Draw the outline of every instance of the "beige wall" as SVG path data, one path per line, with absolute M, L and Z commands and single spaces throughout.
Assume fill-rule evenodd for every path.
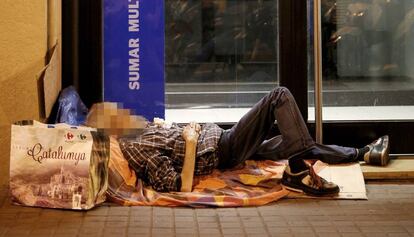
M 22 69 L 39 62 L 43 60 L 47 49 L 47 0 L 0 0 L 0 56 L 0 81 L 4 81 L 11 76 L 19 73 Z
M 37 85 L 37 76 L 45 66 L 48 43 L 48 27 L 47 16 L 48 8 L 47 0 L 1 0 L 0 3 L 0 109 L 0 185 L 8 183 L 9 169 L 10 126 L 13 121 L 24 119 L 39 119 L 39 102 Z

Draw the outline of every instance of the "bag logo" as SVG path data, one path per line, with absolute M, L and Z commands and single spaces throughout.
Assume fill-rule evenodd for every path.
M 28 149 L 26 154 L 34 160 L 40 163 L 45 159 L 51 159 L 70 160 L 74 160 L 76 165 L 78 164 L 80 160 L 85 160 L 86 158 L 86 153 L 82 152 L 67 152 L 63 151 L 63 147 L 59 146 L 57 150 L 52 150 L 51 148 L 47 149 L 43 149 L 43 147 L 40 143 L 36 143 L 33 147 Z
M 69 132 L 65 134 L 65 138 L 70 141 L 71 140 L 75 137 L 74 136 L 72 133 Z

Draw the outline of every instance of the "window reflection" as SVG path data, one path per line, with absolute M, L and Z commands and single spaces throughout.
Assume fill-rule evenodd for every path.
M 322 52 L 324 84 L 324 106 L 350 106 L 405 105 L 414 105 L 414 43 L 414 0 L 322 0 Z
M 201 1 L 165 0 L 166 18 L 166 45 L 165 49 L 167 93 L 167 108 L 184 108 L 201 106 L 216 107 L 245 107 L 250 106 L 265 93 L 275 86 L 277 82 L 277 42 L 278 38 L 277 27 L 277 0 L 205 0 Z

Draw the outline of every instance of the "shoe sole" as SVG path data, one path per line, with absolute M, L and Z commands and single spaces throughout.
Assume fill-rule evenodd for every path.
M 288 190 L 300 193 L 304 193 L 304 191 L 300 189 L 296 189 L 285 185 L 283 183 L 282 185 L 283 187 Z
M 301 193 L 304 193 L 308 195 L 315 196 L 333 196 L 339 193 L 339 188 L 331 191 L 332 192 L 319 192 L 315 190 L 309 188 L 307 189 L 295 184 L 284 182 L 284 180 L 282 180 L 282 186 L 289 190 Z
M 383 150 L 381 154 L 381 166 L 386 166 L 388 164 L 389 160 L 389 137 L 387 136 L 385 140 L 384 138 L 384 144 L 386 147 L 387 148 Z

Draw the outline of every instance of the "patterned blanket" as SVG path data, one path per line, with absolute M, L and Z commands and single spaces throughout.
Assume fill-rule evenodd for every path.
M 226 207 L 255 206 L 264 205 L 277 200 L 288 195 L 289 192 L 280 185 L 280 179 L 283 173 L 285 167 L 285 163 L 272 161 L 246 161 L 243 167 L 227 171 L 215 171 L 210 175 L 195 177 L 194 184 L 192 192 L 170 192 L 168 193 L 158 192 L 144 185 L 142 181 L 136 177 L 135 173 L 131 170 L 123 156 L 115 139 L 111 138 L 111 156 L 109 164 L 109 188 L 107 192 L 107 196 L 109 200 L 119 204 L 128 206 L 132 205 L 151 206 L 179 206 L 202 207 Z

